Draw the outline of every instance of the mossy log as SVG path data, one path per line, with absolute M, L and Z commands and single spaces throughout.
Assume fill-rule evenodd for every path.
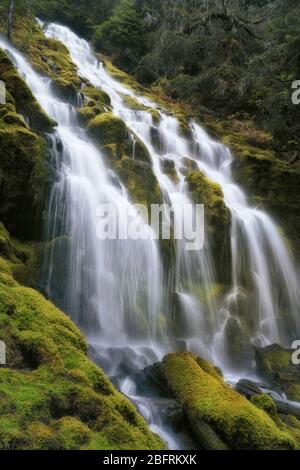
M 198 421 L 200 428 L 202 421 L 213 430 L 216 440 L 211 439 L 208 444 L 206 439 L 209 435 L 202 437 L 201 432 L 196 434 L 202 448 L 212 448 L 219 449 L 222 443 L 224 447 L 237 450 L 244 449 L 260 450 L 267 449 L 294 449 L 296 445 L 294 438 L 287 431 L 283 432 L 265 411 L 259 408 L 240 395 L 224 382 L 214 369 L 206 365 L 203 360 L 199 361 L 196 357 L 188 353 L 175 353 L 165 357 L 162 362 L 162 370 L 169 388 L 185 411 L 187 418 L 190 422 L 193 429 Z

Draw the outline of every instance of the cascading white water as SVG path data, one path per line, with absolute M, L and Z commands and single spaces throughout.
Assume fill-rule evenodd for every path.
M 132 209 L 134 216 L 138 216 L 123 188 L 112 181 L 109 171 L 104 166 L 101 153 L 91 142 L 77 123 L 75 110 L 72 106 L 59 100 L 51 91 L 51 81 L 36 74 L 24 58 L 5 40 L 1 39 L 0 47 L 8 51 L 41 106 L 58 124 L 51 138 L 53 154 L 57 167 L 57 179 L 54 183 L 49 205 L 48 220 L 49 240 L 52 240 L 48 250 L 49 254 L 48 262 L 54 256 L 56 244 L 60 244 L 62 236 L 68 237 L 65 244 L 66 251 L 58 254 L 67 258 L 60 263 L 66 266 L 67 283 L 61 304 L 89 334 L 96 334 L 100 331 L 108 341 L 112 338 L 119 341 L 127 339 L 125 332 L 135 335 L 136 339 L 140 336 L 156 337 L 156 315 L 160 308 L 161 296 L 161 268 L 158 247 L 153 239 L 133 241 L 127 240 L 102 241 L 96 237 L 97 219 L 97 209 L 100 204 L 111 204 L 116 210 L 120 227 L 128 223 L 124 216 Z M 137 317 L 139 311 L 143 312 L 146 325 L 145 331 L 140 330 Z M 47 290 L 51 296 L 53 277 L 49 272 Z M 52 271 L 53 265 L 49 262 L 48 270 Z M 65 281 L 61 278 L 57 283 Z
M 92 143 L 77 122 L 75 107 L 60 100 L 51 90 L 51 81 L 37 74 L 22 55 L 13 46 L 0 36 L 0 47 L 7 52 L 33 93 L 40 105 L 57 123 L 54 133 L 48 136 L 52 163 L 56 175 L 50 197 L 46 221 L 48 245 L 43 276 L 44 288 L 50 297 L 66 310 L 86 333 L 90 341 L 98 348 L 100 341 L 104 354 L 112 344 L 125 358 L 129 339 L 132 344 L 131 354 L 142 358 L 144 367 L 160 360 L 167 350 L 154 344 L 159 334 L 158 316 L 162 305 L 162 272 L 158 246 L 155 240 L 148 237 L 143 240 L 99 240 L 96 235 L 97 221 L 97 209 L 100 204 L 110 204 L 116 209 L 119 228 L 131 221 L 123 216 L 130 213 L 135 220 L 139 219 L 141 229 L 149 230 L 129 200 L 126 190 L 108 168 L 104 165 L 101 153 Z M 150 423 L 155 431 L 166 441 L 170 448 L 176 445 L 171 431 L 165 430 L 161 421 L 154 424 L 150 398 L 147 402 L 149 409 Z M 111 361 L 108 372 L 112 374 L 119 361 L 118 357 L 115 362 Z M 144 350 L 140 344 L 148 344 L 148 349 Z M 143 399 L 136 397 L 137 405 Z
M 47 24 L 44 30 L 45 34 L 64 43 L 69 50 L 72 59 L 78 69 L 79 75 L 87 80 L 95 86 L 99 87 L 109 95 L 111 100 L 113 111 L 117 116 L 124 120 L 127 126 L 145 145 L 152 159 L 154 173 L 167 202 L 175 209 L 175 221 L 182 226 L 182 212 L 180 208 L 187 204 L 194 205 L 188 195 L 184 176 L 182 172 L 182 158 L 189 155 L 189 143 L 180 135 L 179 124 L 176 119 L 160 111 L 160 123 L 155 123 L 150 112 L 142 111 L 136 111 L 129 108 L 124 101 L 124 95 L 131 96 L 138 100 L 142 105 L 157 109 L 156 104 L 146 98 L 138 96 L 110 76 L 85 40 L 79 38 L 67 28 L 56 24 Z M 176 263 L 174 277 L 170 290 L 174 292 L 181 306 L 183 318 L 195 317 L 201 308 L 199 302 L 189 288 L 190 285 L 212 285 L 214 278 L 214 272 L 208 239 L 201 251 L 186 251 L 184 241 L 178 239 L 176 249 Z M 202 335 L 198 334 L 197 341 L 194 340 L 195 332 L 193 332 L 192 338 L 186 337 L 187 345 L 192 341 L 194 349 L 207 357 L 212 357 L 213 353 L 210 349 L 210 342 L 206 339 L 213 334 L 210 325 L 217 321 L 212 319 L 216 314 L 216 308 L 213 302 L 208 302 L 206 320 L 202 322 Z M 174 168 L 177 175 L 177 181 L 174 181 L 162 171 L 162 164 L 165 159 L 174 163 Z M 153 141 L 152 134 L 153 129 L 156 129 L 161 149 L 157 150 Z M 172 317 L 172 307 L 169 303 L 167 307 L 167 312 Z M 186 286 L 181 285 L 182 277 L 186 280 Z M 188 324 L 186 331 L 192 330 Z M 194 309 L 190 311 L 192 305 Z
M 101 153 L 93 144 L 76 120 L 76 110 L 56 97 L 51 90 L 51 82 L 37 75 L 19 53 L 1 38 L 0 47 L 7 49 L 42 107 L 58 124 L 54 134 L 49 137 L 53 162 L 56 172 L 48 210 L 48 239 L 50 240 L 46 262 L 47 291 L 74 319 L 87 333 L 101 364 L 112 378 L 118 378 L 118 386 L 141 407 L 147 407 L 152 426 L 156 425 L 150 398 L 137 396 L 131 375 L 127 371 L 129 356 L 137 359 L 136 368 L 143 368 L 158 360 L 169 348 L 167 340 L 153 346 L 159 337 L 159 319 L 163 310 L 168 325 L 172 325 L 173 305 L 162 301 L 163 270 L 158 246 L 154 240 L 141 241 L 119 240 L 102 242 L 96 238 L 97 208 L 101 203 L 111 203 L 117 210 L 119 223 L 126 224 L 123 216 L 131 205 L 127 192 L 118 179 L 105 165 Z M 242 296 L 251 297 L 250 307 L 245 322 L 251 324 L 251 340 L 262 345 L 278 341 L 284 344 L 300 332 L 298 314 L 300 299 L 297 274 L 285 243 L 272 219 L 265 213 L 250 206 L 244 193 L 234 182 L 231 172 L 232 156 L 227 148 L 211 139 L 195 121 L 190 124 L 191 139 L 182 136 L 178 120 L 161 110 L 155 103 L 134 93 L 109 75 L 86 41 L 79 38 L 67 28 L 56 24 L 45 25 L 45 34 L 63 42 L 67 47 L 80 75 L 94 85 L 101 88 L 110 96 L 114 113 L 124 120 L 129 130 L 144 143 L 152 159 L 154 173 L 166 200 L 178 206 L 191 203 L 183 169 L 186 156 L 206 175 L 223 189 L 225 203 L 230 210 L 232 218 L 231 240 L 232 262 L 232 287 L 221 305 L 209 300 L 204 306 L 194 288 L 209 289 L 215 281 L 213 260 L 207 239 L 204 249 L 199 252 L 187 252 L 182 242 L 177 242 L 175 268 L 164 288 L 169 290 L 170 298 L 176 298 L 180 306 L 182 331 L 177 337 L 184 338 L 186 347 L 220 365 L 226 366 L 225 327 L 230 318 L 236 317 L 242 329 L 246 327 L 235 314 Z M 130 110 L 123 95 L 132 96 L 145 106 L 158 109 L 160 121 L 154 121 L 151 112 Z M 180 446 L 174 437 L 166 433 L 161 422 L 158 429 L 171 448 Z M 172 162 L 175 178 L 168 176 L 163 170 L 165 161 Z M 176 337 L 176 329 L 170 329 L 169 338 Z M 181 218 L 180 210 L 174 217 Z M 130 353 L 126 347 L 130 341 Z M 104 358 L 109 354 L 109 362 Z
M 255 291 L 255 302 L 252 308 L 258 315 L 258 320 L 254 330 L 255 338 L 259 345 L 264 345 L 276 342 L 290 346 L 291 338 L 296 338 L 300 331 L 300 319 L 299 315 L 300 299 L 300 292 L 298 275 L 287 246 L 278 228 L 273 221 L 265 212 L 250 206 L 243 191 L 234 183 L 231 172 L 232 157 L 229 150 L 219 143 L 212 141 L 199 125 L 193 122 L 192 127 L 196 144 L 194 155 L 198 166 L 209 178 L 221 185 L 225 202 L 231 212 L 232 218 L 231 241 L 232 251 L 232 273 L 233 285 L 232 290 L 228 297 L 230 309 L 230 301 L 235 301 L 243 286 Z M 248 283 L 243 282 L 243 270 L 249 273 Z M 284 323 L 281 319 L 284 314 Z
M 153 161 L 153 169 L 160 186 L 170 201 L 183 204 L 190 201 L 186 192 L 185 178 L 182 172 L 183 158 L 187 156 L 193 160 L 201 171 L 213 181 L 219 184 L 223 190 L 225 203 L 230 210 L 232 218 L 231 243 L 232 253 L 232 288 L 225 301 L 226 313 L 219 316 L 226 322 L 231 315 L 232 306 L 242 294 L 242 287 L 254 293 L 251 316 L 255 324 L 252 330 L 252 339 L 255 344 L 265 345 L 274 342 L 287 343 L 300 332 L 300 321 L 298 313 L 300 305 L 300 293 L 298 276 L 284 240 L 275 224 L 267 214 L 250 206 L 243 191 L 234 183 L 231 172 L 232 157 L 228 148 L 212 140 L 204 130 L 195 122 L 191 123 L 192 139 L 192 152 L 187 140 L 181 135 L 178 120 L 160 110 L 160 123 L 154 123 L 151 114 L 146 111 L 133 111 L 127 106 L 122 96 L 131 95 L 143 105 L 153 108 L 157 108 L 155 103 L 136 94 L 111 77 L 96 57 L 87 42 L 79 38 L 67 28 L 51 23 L 45 28 L 46 35 L 62 41 L 67 47 L 80 75 L 109 94 L 112 102 L 114 112 L 125 121 L 128 127 L 141 139 L 148 149 Z M 183 271 L 191 286 L 195 281 L 207 285 L 213 281 L 213 270 L 207 243 L 201 254 L 192 253 L 192 257 L 177 243 L 177 265 L 175 286 L 186 317 L 192 319 L 201 316 L 201 307 L 190 290 L 184 291 L 180 284 Z M 209 309 L 210 324 L 214 325 L 215 338 L 219 338 L 220 334 L 224 329 L 224 324 L 216 316 L 215 305 Z M 177 177 L 176 182 L 162 171 L 162 162 L 166 160 L 172 161 Z M 159 151 L 155 147 L 151 132 L 155 128 L 160 141 Z M 199 333 L 202 338 L 206 331 L 204 322 L 199 322 Z M 206 356 L 215 357 L 214 352 L 209 353 L 206 349 Z M 243 270 L 248 274 L 245 283 Z M 284 328 L 281 319 L 284 314 Z

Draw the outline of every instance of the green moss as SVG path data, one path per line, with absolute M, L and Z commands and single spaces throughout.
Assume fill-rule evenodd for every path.
M 24 127 L 25 123 L 20 116 L 17 116 L 14 111 L 16 111 L 25 117 L 28 118 L 30 126 L 35 130 L 49 132 L 55 124 L 53 120 L 47 116 L 35 99 L 31 91 L 16 70 L 14 66 L 4 51 L 0 50 L 0 78 L 5 84 L 13 105 L 12 112 L 7 112 L 4 116 L 2 105 L 1 114 L 3 123 L 17 125 Z
M 42 110 L 24 81 L 19 75 L 13 64 L 4 52 L 0 50 L 0 79 L 4 81 L 10 97 L 10 102 L 1 106 L 0 113 L 0 206 L 2 220 L 13 233 L 23 238 L 31 238 L 37 223 L 39 215 L 44 203 L 44 196 L 47 182 L 46 161 L 46 142 L 37 132 L 51 131 L 55 124 Z
M 0 339 L 6 342 L 7 362 L 5 367 L 0 369 L 0 449 L 160 449 L 164 447 L 160 439 L 149 431 L 144 421 L 127 399 L 122 394 L 118 393 L 100 369 L 87 358 L 87 346 L 84 338 L 71 320 L 35 290 L 22 286 L 13 279 L 12 272 L 16 264 L 24 264 L 24 259 L 28 256 L 27 249 L 17 242 L 11 241 L 5 228 L 0 223 L 0 273 L 4 278 L 0 277 Z M 6 282 L 9 277 L 12 282 Z
M 111 111 L 111 103 L 110 98 L 103 90 L 90 86 L 85 86 L 83 90 L 84 95 L 86 100 L 83 106 L 77 110 L 79 117 L 81 121 L 84 125 L 88 125 L 90 121 L 100 114 Z
M 297 401 L 300 402 L 300 384 L 294 384 L 290 386 L 289 386 L 286 391 L 288 398 L 293 401 Z
M 162 369 L 168 384 L 178 401 L 183 407 L 190 422 L 203 422 L 209 425 L 223 442 L 233 449 L 295 449 L 295 441 L 288 433 L 280 431 L 274 422 L 263 410 L 259 409 L 224 383 L 219 378 L 207 373 L 189 353 L 179 353 L 166 356 L 162 363 Z
M 189 188 L 194 198 L 195 202 L 204 204 L 207 212 L 208 220 L 210 223 L 209 230 L 214 230 L 217 225 L 227 225 L 230 221 L 230 214 L 224 203 L 224 196 L 221 188 L 219 184 L 213 182 L 200 171 L 191 171 L 186 178 L 187 183 L 189 184 Z M 219 224 L 215 223 L 219 220 Z
M 119 144 L 123 143 L 127 136 L 127 131 L 125 123 L 119 118 L 115 116 L 111 113 L 104 113 L 99 115 L 98 115 L 90 121 L 87 128 L 89 132 L 96 141 L 101 145 L 107 145 L 115 143 Z
M 101 58 L 103 61 L 106 69 L 113 78 L 121 82 L 125 86 L 130 89 L 143 93 L 145 90 L 132 76 L 114 66 L 111 62 L 107 57 L 101 56 Z
M 213 182 L 200 171 L 196 170 L 191 172 L 185 177 L 192 197 L 195 203 L 204 205 L 205 215 L 205 234 L 209 237 L 214 255 L 216 260 L 218 260 L 217 271 L 220 276 L 218 280 L 222 282 L 231 281 L 228 277 L 228 268 L 231 254 L 230 243 L 230 234 L 231 218 L 229 209 L 225 206 L 223 193 L 219 184 Z
M 252 199 L 253 204 L 260 205 L 267 209 L 273 216 L 281 221 L 289 238 L 293 240 L 296 253 L 300 245 L 299 235 L 300 227 L 300 219 L 298 216 L 300 173 L 299 168 L 286 161 L 281 160 L 281 154 L 277 155 L 274 150 L 271 136 L 266 132 L 256 129 L 249 123 L 237 123 L 234 120 L 230 127 L 226 122 L 223 126 L 221 131 L 225 138 L 223 138 L 223 142 L 231 147 L 235 156 L 232 167 L 236 181 L 244 187 Z
M 83 93 L 91 100 L 92 100 L 97 103 L 101 103 L 103 105 L 107 107 L 111 107 L 111 101 L 109 95 L 101 89 L 100 88 L 96 88 L 90 85 L 88 85 L 83 88 Z
M 277 408 L 275 403 L 272 398 L 272 397 L 266 394 L 262 394 L 260 395 L 254 395 L 251 399 L 251 401 L 254 405 L 263 410 L 269 415 L 272 417 L 275 417 L 277 412 Z
M 161 194 L 159 185 L 153 173 L 152 168 L 137 161 L 133 160 L 126 155 L 123 155 L 120 159 L 115 162 L 113 166 L 119 176 L 131 195 L 135 203 L 144 205 L 149 208 L 151 204 L 159 204 L 161 201 Z
M 279 373 L 288 369 L 291 364 L 292 353 L 288 350 L 283 349 L 280 345 L 274 344 L 261 349 L 256 349 L 256 362 L 258 370 L 260 373 L 269 377 Z
M 154 122 L 156 122 L 156 123 L 160 121 L 160 114 L 158 109 L 152 108 L 144 105 L 138 101 L 135 97 L 128 95 L 123 94 L 122 97 L 124 102 L 129 108 L 133 110 L 142 111 L 150 113 L 152 117 Z
M 31 234 L 33 229 L 38 207 L 43 204 L 46 181 L 46 171 L 45 160 L 46 148 L 44 140 L 23 125 L 11 124 L 4 123 L 0 118 L 0 150 L 1 154 L 0 161 L 0 194 L 2 218 L 9 228 L 19 235 L 23 237 Z M 27 219 L 25 224 L 25 216 Z
M 67 99 L 72 100 L 76 97 L 77 93 L 80 89 L 82 81 L 77 74 L 77 70 L 71 59 L 68 51 L 64 44 L 59 41 L 50 38 L 46 38 L 42 30 L 34 18 L 29 15 L 25 17 L 17 17 L 15 21 L 13 32 L 13 42 L 20 50 L 26 53 L 32 65 L 38 72 L 46 75 L 53 80 L 53 84 L 57 92 Z
M 202 370 L 211 376 L 218 380 L 221 380 L 222 382 L 223 376 L 221 370 L 213 366 L 210 362 L 203 359 L 199 357 L 193 356 L 194 359 Z
M 162 171 L 172 180 L 176 183 L 180 182 L 179 181 L 179 178 L 176 171 L 175 164 L 173 160 L 169 160 L 166 158 L 161 162 L 162 170 Z

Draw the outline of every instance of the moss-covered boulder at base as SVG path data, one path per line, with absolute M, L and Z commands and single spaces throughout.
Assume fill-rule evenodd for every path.
M 165 356 L 161 364 L 161 370 L 169 388 L 183 409 L 190 423 L 192 430 L 196 431 L 196 437 L 201 447 L 207 449 L 215 449 L 228 448 L 236 450 L 246 449 L 257 450 L 295 449 L 296 443 L 292 436 L 282 430 L 263 409 L 259 408 L 240 395 L 224 382 L 214 369 L 206 366 L 194 356 L 188 353 L 176 353 Z M 209 429 L 211 434 L 201 432 L 201 423 L 205 423 L 203 429 Z
M 5 341 L 6 347 L 6 365 L 0 369 L 0 449 L 93 449 L 163 449 L 164 445 L 159 438 L 148 429 L 146 424 L 129 400 L 115 389 L 100 369 L 88 359 L 85 339 L 71 320 L 35 290 L 21 285 L 12 276 L 17 265 L 25 265 L 19 257 L 21 252 L 20 243 L 17 251 L 5 228 L 0 224 L 0 340 Z

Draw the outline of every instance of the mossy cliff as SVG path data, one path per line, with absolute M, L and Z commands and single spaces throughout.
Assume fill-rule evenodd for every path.
M 272 135 L 263 130 L 258 130 L 250 120 L 242 122 L 234 118 L 220 121 L 215 117 L 200 114 L 199 118 L 211 133 L 231 148 L 234 158 L 232 167 L 235 180 L 246 190 L 251 199 L 252 204 L 259 206 L 264 209 L 268 210 L 284 229 L 286 234 L 293 243 L 295 255 L 299 254 L 300 240 L 300 229 L 299 204 L 300 170 L 299 163 L 291 161 L 283 160 L 280 151 L 275 146 Z
M 224 382 L 218 371 L 206 362 L 188 353 L 177 353 L 166 356 L 161 363 L 161 372 L 170 390 L 182 407 L 201 448 L 208 449 L 233 449 L 237 450 L 246 449 L 256 450 L 271 449 L 293 449 L 299 445 L 294 434 L 288 432 L 288 427 L 280 419 L 273 420 L 270 415 L 265 412 L 261 402 L 258 407 L 240 395 Z
M 215 183 L 198 170 L 193 170 L 187 174 L 186 179 L 191 194 L 196 204 L 204 204 L 205 212 L 205 232 L 209 237 L 215 258 L 218 262 L 217 271 L 219 276 L 219 280 L 230 283 L 228 266 L 230 266 L 230 233 L 231 219 L 230 212 L 224 202 L 224 194 L 219 184 Z
M 38 131 L 50 131 L 55 124 L 42 110 L 25 83 L 4 51 L 0 50 L 0 78 L 6 84 L 6 104 L 0 105 L 0 212 L 2 220 L 11 231 L 22 238 L 31 238 L 37 230 L 37 217 L 44 205 L 45 190 L 47 182 L 46 161 L 46 144 L 44 139 Z
M 134 203 L 144 205 L 150 209 L 151 204 L 158 204 L 162 203 L 162 195 L 157 181 L 153 172 L 151 158 L 146 148 L 139 138 L 128 129 L 123 121 L 112 113 L 109 107 L 108 100 L 104 103 L 104 93 L 99 89 L 100 98 L 90 101 L 78 110 L 80 115 L 84 115 L 84 122 L 88 132 L 103 153 L 109 165 L 115 172 L 128 191 Z M 90 93 L 89 87 L 87 92 Z
M 32 247 L 25 246 L 11 240 L 8 233 L 1 223 L 0 228 L 0 340 L 5 341 L 6 347 L 6 365 L 0 368 L 0 449 L 161 449 L 165 447 L 158 437 L 151 433 L 133 405 L 121 393 L 117 392 L 101 370 L 89 360 L 86 353 L 87 345 L 82 335 L 72 322 L 59 310 L 36 291 L 18 283 L 13 273 L 31 269 L 30 264 L 26 267 L 27 257 L 37 251 Z
M 36 131 L 49 132 L 54 127 L 55 123 L 52 119 L 47 116 L 35 99 L 31 91 L 16 70 L 9 57 L 9 54 L 2 50 L 0 50 L 0 79 L 4 82 L 6 87 L 7 101 L 9 103 L 16 108 L 17 113 L 22 114 L 23 118 L 29 123 L 30 127 Z M 7 123 L 9 123 L 9 118 L 7 118 Z
M 62 96 L 62 98 L 74 101 L 81 86 L 82 81 L 78 75 L 76 67 L 71 60 L 68 50 L 61 42 L 46 37 L 34 17 L 28 15 L 23 17 L 17 16 L 15 17 L 12 39 L 13 44 L 21 51 L 26 54 L 31 64 L 36 71 L 47 76 L 53 80 L 53 86 L 56 92 Z M 0 24 L 0 30 L 5 31 L 6 25 L 3 20 Z

